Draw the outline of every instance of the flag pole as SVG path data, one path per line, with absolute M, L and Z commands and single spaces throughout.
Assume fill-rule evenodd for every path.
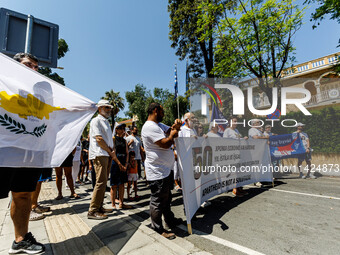
M 186 92 L 187 94 L 189 90 L 189 93 L 191 93 L 190 86 L 190 79 L 189 75 L 188 62 L 188 56 L 186 59 Z M 191 112 L 191 97 L 189 94 L 189 112 Z
M 178 119 L 180 119 L 179 109 L 179 105 L 178 90 L 178 86 L 177 71 L 177 64 L 175 64 L 175 87 L 174 85 L 175 89 L 175 97 L 177 97 L 173 99 L 177 99 L 177 107 Z
M 178 119 L 180 119 L 179 106 L 179 99 L 177 95 L 177 105 L 178 115 Z

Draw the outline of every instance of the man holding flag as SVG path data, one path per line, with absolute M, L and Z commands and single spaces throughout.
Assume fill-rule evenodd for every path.
M 42 172 L 42 168 L 25 168 L 1 167 L 0 169 L 2 176 L 0 186 L 0 199 L 5 198 L 8 196 L 9 191 L 12 191 L 11 216 L 14 225 L 15 239 L 9 252 L 10 254 L 13 253 L 23 252 L 31 254 L 39 253 L 45 251 L 45 246 L 42 244 L 37 242 L 33 235 L 28 231 L 28 227 L 32 203 L 31 198 L 32 194 L 36 189 L 37 184 Z M 38 69 L 38 62 L 37 58 L 30 54 L 26 53 L 17 53 L 14 57 L 17 61 L 31 69 L 37 71 Z

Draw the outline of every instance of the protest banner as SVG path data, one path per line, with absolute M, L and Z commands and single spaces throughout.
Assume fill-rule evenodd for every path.
M 214 138 L 193 138 L 195 137 L 185 138 L 180 137 L 175 139 L 178 157 L 178 161 L 180 168 L 180 175 L 182 183 L 183 197 L 189 233 L 191 226 L 191 220 L 197 210 L 203 202 L 217 195 L 248 184 L 259 182 L 272 182 L 273 178 L 273 174 L 270 167 L 270 157 L 268 141 L 263 139 L 250 139 L 246 140 L 242 139 Z
M 287 158 L 295 158 L 303 156 L 306 152 L 306 151 L 302 143 L 301 137 L 297 133 L 293 133 L 291 134 L 277 135 L 271 136 L 269 137 L 270 145 L 270 152 L 272 160 L 277 160 Z
M 67 88 L 31 69 L 0 53 L 0 167 L 55 167 L 60 165 L 75 147 L 85 126 L 95 112 L 97 108 L 94 102 Z

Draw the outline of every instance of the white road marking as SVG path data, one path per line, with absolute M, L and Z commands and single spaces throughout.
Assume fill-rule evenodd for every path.
M 308 196 L 323 198 L 329 199 L 340 200 L 340 198 L 338 197 L 329 196 L 313 194 L 309 193 L 300 192 L 285 190 L 283 190 L 275 188 L 260 188 L 270 191 L 274 191 L 287 193 L 303 195 Z M 253 188 L 256 186 L 252 185 L 245 185 L 245 187 Z
M 198 235 L 201 237 L 209 240 L 219 244 L 233 249 L 249 255 L 265 255 L 264 253 L 258 252 L 249 248 L 243 246 L 229 241 L 212 235 L 208 234 L 198 230 L 192 229 L 194 234 Z M 185 231 L 187 231 L 187 230 L 186 226 L 182 225 L 181 225 L 177 227 Z
M 287 193 L 303 195 L 308 196 L 323 198 L 338 200 L 340 200 L 340 198 L 339 197 L 335 197 L 329 196 L 319 195 L 307 193 L 298 192 L 292 191 L 284 190 L 273 188 L 268 190 L 273 191 L 274 191 Z

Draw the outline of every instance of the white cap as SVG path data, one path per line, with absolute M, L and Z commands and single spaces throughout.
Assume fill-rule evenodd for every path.
M 109 106 L 109 107 L 113 108 L 113 107 L 108 100 L 102 99 L 103 100 L 99 100 L 98 104 L 97 102 L 97 107 L 105 106 Z
M 297 123 L 296 127 L 297 125 L 297 127 L 304 126 L 306 125 L 302 123 Z

